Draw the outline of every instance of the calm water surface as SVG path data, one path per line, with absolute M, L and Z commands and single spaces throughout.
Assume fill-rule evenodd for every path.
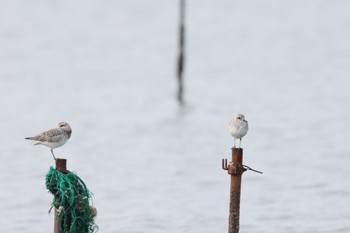
M 14 233 L 18 232 L 37 233 L 51 232 L 53 228 L 53 214 L 47 214 L 53 197 L 46 190 L 44 177 L 53 162 L 48 147 L 30 147 L 23 138 L 53 127 L 63 120 L 69 122 L 73 129 L 72 137 L 66 145 L 55 150 L 57 156 L 68 158 L 68 169 L 77 172 L 94 194 L 93 201 L 98 210 L 97 223 L 102 233 L 180 233 L 214 233 L 227 231 L 229 177 L 221 168 L 221 158 L 229 158 L 233 141 L 227 130 L 228 121 L 238 112 L 243 112 L 250 123 L 250 131 L 243 141 L 245 164 L 262 171 L 263 175 L 248 172 L 243 175 L 241 206 L 241 232 L 280 233 L 350 232 L 350 185 L 349 172 L 350 60 L 349 1 L 248 1 L 240 2 L 224 1 L 190 1 L 188 8 L 187 60 L 186 69 L 186 105 L 180 108 L 175 101 L 175 66 L 177 41 L 178 1 L 148 1 L 22 1 L 0 1 L 0 119 L 2 129 L 0 133 L 0 174 L 1 232 Z

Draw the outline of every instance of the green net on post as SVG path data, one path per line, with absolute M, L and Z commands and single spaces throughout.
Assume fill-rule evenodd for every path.
M 55 169 L 51 166 L 46 176 L 46 187 L 54 196 L 50 212 L 53 207 L 57 207 L 57 215 L 55 217 L 59 224 L 59 233 L 92 233 L 97 232 L 98 228 L 94 221 L 94 218 L 96 214 L 96 209 L 88 204 L 92 195 L 82 180 L 75 174 L 69 171 L 63 172 Z

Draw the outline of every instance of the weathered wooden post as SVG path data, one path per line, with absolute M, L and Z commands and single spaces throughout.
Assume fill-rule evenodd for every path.
M 62 172 L 66 173 L 67 172 L 67 168 L 66 165 L 67 161 L 66 159 L 62 159 L 58 158 L 54 161 L 56 161 L 56 165 L 55 169 Z M 54 217 L 54 233 L 59 233 L 59 215 L 58 217 L 59 212 L 58 212 L 56 207 L 55 206 Z M 58 199 L 60 198 L 56 197 L 56 201 L 58 201 Z

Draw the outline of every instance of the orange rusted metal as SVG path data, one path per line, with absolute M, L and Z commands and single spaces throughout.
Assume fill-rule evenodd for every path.
M 243 160 L 243 149 L 234 147 L 232 150 L 232 161 L 228 163 L 226 159 L 222 159 L 222 169 L 227 171 L 231 175 L 230 194 L 229 218 L 229 226 L 228 233 L 238 233 L 239 231 L 240 205 L 241 189 L 241 180 L 242 174 L 246 171 L 252 171 L 257 173 L 264 174 L 262 172 L 251 168 L 251 167 L 242 164 Z
M 229 217 L 229 226 L 228 233 L 238 233 L 239 231 L 240 204 L 241 188 L 241 176 L 246 169 L 242 166 L 243 154 L 243 148 L 232 148 L 232 161 L 227 165 L 227 159 L 222 159 L 222 169 L 227 170 L 231 177 L 230 194 Z
M 62 159 L 58 158 L 54 161 L 56 161 L 56 165 L 55 169 L 62 172 L 67 173 L 67 167 L 66 165 L 67 161 L 66 159 Z M 57 209 L 55 206 L 54 217 L 54 233 L 59 233 L 59 219 L 57 215 L 58 215 Z M 58 196 L 56 199 L 57 200 Z

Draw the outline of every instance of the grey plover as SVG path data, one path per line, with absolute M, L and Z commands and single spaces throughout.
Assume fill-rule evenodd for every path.
M 244 115 L 242 114 L 237 114 L 229 123 L 229 130 L 230 134 L 234 137 L 234 147 L 236 147 L 236 139 L 240 139 L 239 148 L 241 147 L 241 143 L 242 137 L 243 137 L 247 134 L 248 130 L 248 123 L 245 119 Z
M 53 149 L 59 147 L 63 145 L 67 142 L 70 137 L 72 132 L 71 128 L 69 124 L 65 122 L 61 122 L 57 125 L 60 127 L 52 129 L 51 129 L 32 137 L 26 137 L 25 139 L 34 141 L 34 145 L 44 145 L 50 148 L 51 148 L 51 152 L 54 159 L 56 160 L 55 155 L 54 157 Z

